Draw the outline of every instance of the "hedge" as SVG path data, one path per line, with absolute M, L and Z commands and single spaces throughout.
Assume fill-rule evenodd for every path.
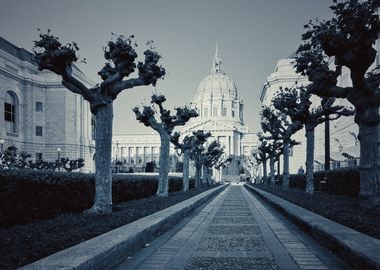
M 26 170 L 4 170 L 0 169 L 0 227 L 5 227 L 32 222 L 36 220 L 51 218 L 57 214 L 81 212 L 91 207 L 94 197 L 95 192 L 94 181 L 94 174 L 90 174 L 59 172 Z M 151 196 L 155 194 L 158 186 L 158 175 L 135 175 L 127 174 L 113 176 L 113 203 L 115 204 L 127 201 Z M 182 187 L 182 177 L 176 176 L 169 176 L 169 192 L 181 191 Z M 195 187 L 193 178 L 190 182 L 190 188 Z
M 348 168 L 344 168 L 328 171 L 319 171 L 314 173 L 314 186 L 315 190 L 321 190 L 330 193 L 340 195 L 344 195 L 356 198 L 359 196 L 360 184 L 360 175 L 358 167 L 352 167 Z M 289 186 L 294 188 L 305 189 L 306 174 L 296 175 L 290 175 L 290 179 Z

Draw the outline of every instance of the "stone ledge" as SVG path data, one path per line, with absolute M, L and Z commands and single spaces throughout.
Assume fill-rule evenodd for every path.
M 225 189 L 227 185 L 222 185 L 197 195 L 187 200 L 118 228 L 79 244 L 56 253 L 25 266 L 19 269 L 27 270 L 74 269 L 109 269 L 114 267 L 155 238 L 164 232 L 170 229 L 194 210 L 215 195 Z
M 333 252 L 355 269 L 380 269 L 380 240 L 378 240 L 323 217 L 291 203 L 274 195 L 249 185 L 244 186 L 257 194 L 271 205 L 277 210 L 281 212 L 291 220 L 298 225 L 309 235 L 315 239 L 321 244 Z

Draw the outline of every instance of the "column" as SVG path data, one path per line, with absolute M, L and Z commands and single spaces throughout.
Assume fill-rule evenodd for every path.
M 228 143 L 227 141 L 228 145 L 228 155 L 229 155 L 233 154 L 231 152 L 231 136 L 228 136 Z
M 236 139 L 234 135 L 234 133 L 233 131 L 231 138 L 231 153 L 232 155 L 236 155 L 235 150 L 235 143 Z M 236 114 L 236 111 L 235 112 Z

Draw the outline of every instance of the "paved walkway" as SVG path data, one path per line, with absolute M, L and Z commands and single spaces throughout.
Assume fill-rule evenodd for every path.
M 224 191 L 202 209 L 200 209 L 190 217 L 186 218 L 174 228 L 161 236 L 118 266 L 117 270 L 126 269 L 270 269 L 348 269 L 332 256 L 322 249 L 273 211 L 265 206 L 242 186 L 236 186 L 232 185 Z

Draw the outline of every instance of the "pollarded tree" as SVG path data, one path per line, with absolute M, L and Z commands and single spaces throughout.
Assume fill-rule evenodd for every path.
M 261 112 L 261 122 L 260 120 L 261 127 L 264 133 L 264 136 L 267 141 L 267 147 L 270 165 L 270 179 L 269 183 L 273 185 L 275 184 L 274 165 L 276 160 L 282 152 L 283 144 L 283 139 L 281 135 L 284 128 L 283 126 L 283 122 L 279 114 L 275 111 L 269 107 L 264 106 Z
M 376 0 L 338 2 L 334 0 L 334 4 L 330 7 L 335 15 L 331 20 L 311 22 L 304 27 L 308 30 L 302 37 L 304 44 L 299 47 L 296 62 L 297 71 L 308 76 L 309 80 L 314 83 L 309 88 L 311 93 L 324 97 L 346 98 L 356 108 L 355 121 L 359 126 L 360 156 L 360 195 L 363 206 L 380 205 L 380 169 L 378 165 L 380 161 L 379 135 L 380 115 L 379 117 L 380 94 L 379 84 L 380 78 L 377 68 L 365 75 L 375 61 L 377 52 L 374 46 L 380 34 L 380 23 L 378 12 L 380 2 Z M 349 69 L 352 83 L 352 87 L 339 87 L 336 80 L 340 76 L 343 65 Z M 335 65 L 335 70 L 330 70 L 325 56 L 334 57 Z
M 202 162 L 204 170 L 203 169 L 203 174 L 207 184 L 211 184 L 211 168 L 213 168 L 218 162 L 221 158 L 224 152 L 223 147 L 219 142 L 219 141 L 215 140 L 208 145 L 206 150 L 202 155 Z
M 196 139 L 194 135 L 190 136 L 185 136 L 182 143 L 179 142 L 180 134 L 179 132 L 175 132 L 171 137 L 170 141 L 174 144 L 178 155 L 183 155 L 183 189 L 181 190 L 185 191 L 189 190 L 189 176 L 190 158 L 191 150 L 194 146 L 195 142 Z
M 220 159 L 217 162 L 214 167 L 215 167 L 217 174 L 215 178 L 217 181 L 221 182 L 222 178 L 222 172 L 225 167 L 232 161 L 232 157 L 225 158 L 227 157 L 224 155 L 222 155 Z
M 283 140 L 283 181 L 282 186 L 285 190 L 289 188 L 289 148 L 295 145 L 294 140 L 292 144 L 291 136 L 303 127 L 303 123 L 299 122 L 300 121 L 295 121 L 287 115 L 287 111 L 283 109 L 284 104 L 283 91 L 281 87 L 278 93 L 277 92 L 275 97 L 272 99 L 272 103 L 275 109 L 282 113 L 282 117 L 283 124 L 281 129 L 280 127 L 280 135 Z
M 269 150 L 268 141 L 265 136 L 261 133 L 258 133 L 258 137 L 260 142 L 260 146 L 259 144 L 255 157 L 259 165 L 261 163 L 263 167 L 263 181 L 266 182 L 267 180 L 267 161 L 269 158 Z
M 211 132 L 206 132 L 203 130 L 198 130 L 193 132 L 194 137 L 195 135 L 195 140 L 192 148 L 190 154 L 190 158 L 194 161 L 196 170 L 195 181 L 195 187 L 197 188 L 201 186 L 201 179 L 202 159 L 202 154 L 205 150 L 205 144 L 207 141 L 207 139 L 211 136 Z
M 335 120 L 342 116 L 346 116 L 353 115 L 354 111 L 339 105 L 334 105 L 335 99 L 333 98 L 322 100 L 321 105 L 313 108 L 311 107 L 312 103 L 310 100 L 311 94 L 303 87 L 290 89 L 286 88 L 281 91 L 281 99 L 276 100 L 278 101 L 277 106 L 281 107 L 281 111 L 290 117 L 293 122 L 299 122 L 303 124 L 305 128 L 305 134 L 307 142 L 306 151 L 306 192 L 310 194 L 314 194 L 314 180 L 313 176 L 314 170 L 314 133 L 315 127 L 327 120 Z
M 257 148 L 253 150 L 252 150 L 250 154 L 249 155 L 245 155 L 242 157 L 242 161 L 241 163 L 243 170 L 244 168 L 245 173 L 248 173 L 249 177 L 249 179 L 256 180 L 258 166 L 259 164 L 258 160 L 256 158 L 257 153 L 258 149 Z
M 104 50 L 104 57 L 107 62 L 99 72 L 102 82 L 94 87 L 90 88 L 85 85 L 74 76 L 73 71 L 73 65 L 78 59 L 77 53 L 79 49 L 76 43 L 63 45 L 58 38 L 52 35 L 49 30 L 47 34 L 40 34 L 40 40 L 34 42 L 34 51 L 39 70 L 49 70 L 61 76 L 63 85 L 72 92 L 79 94 L 90 103 L 91 112 L 95 115 L 96 126 L 95 131 L 96 152 L 95 159 L 96 172 L 95 175 L 95 195 L 94 204 L 88 212 L 93 213 L 107 213 L 112 211 L 112 184 L 111 161 L 112 135 L 113 102 L 122 91 L 128 89 L 138 86 L 156 84 L 157 80 L 164 76 L 165 71 L 162 67 L 157 65 L 161 56 L 151 48 L 144 52 L 145 58 L 144 62 L 135 63 L 137 56 L 135 49 L 136 45 L 133 41 L 133 36 L 127 37 L 123 36 L 119 36 L 108 42 L 108 46 Z M 138 76 L 135 78 L 124 79 L 135 71 L 137 66 L 138 72 Z
M 165 96 L 153 94 L 151 98 L 151 103 L 158 106 L 161 122 L 158 122 L 155 118 L 156 110 L 151 106 L 143 106 L 142 112 L 137 106 L 133 109 L 137 120 L 144 124 L 145 126 L 149 126 L 157 132 L 159 133 L 161 145 L 160 146 L 159 169 L 159 178 L 158 189 L 156 195 L 162 197 L 168 196 L 168 180 L 169 164 L 170 142 L 171 135 L 175 127 L 184 125 L 193 117 L 198 117 L 196 110 L 185 107 L 183 108 L 177 107 L 175 115 L 171 115 L 170 110 L 164 109 L 163 104 L 166 100 Z

